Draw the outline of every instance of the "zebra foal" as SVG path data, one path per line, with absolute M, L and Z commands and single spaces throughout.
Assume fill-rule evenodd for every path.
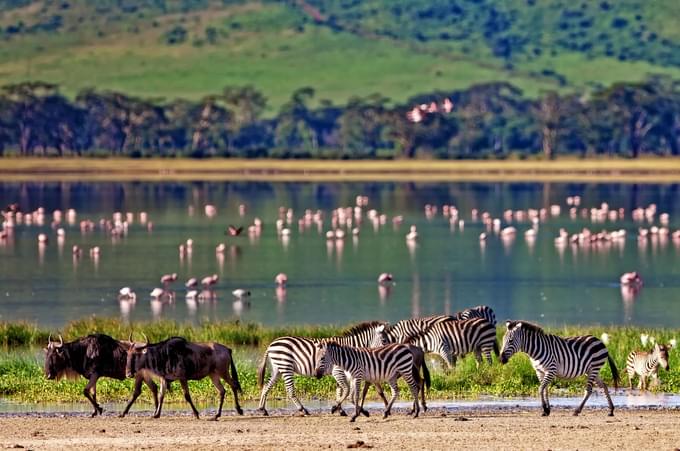
M 632 389 L 632 380 L 636 374 L 639 376 L 638 389 L 643 390 L 647 390 L 647 378 L 651 375 L 653 380 L 652 385 L 657 387 L 659 383 L 658 376 L 658 370 L 659 366 L 663 367 L 667 372 L 669 369 L 669 352 L 672 347 L 671 343 L 667 345 L 656 343 L 651 353 L 642 351 L 633 351 L 628 355 L 627 360 L 626 368 L 629 384 L 629 388 Z
M 321 339 L 314 339 L 302 337 L 280 337 L 272 341 L 265 352 L 259 367 L 257 376 L 258 384 L 262 389 L 259 406 L 259 410 L 266 416 L 268 413 L 265 406 L 268 394 L 279 378 L 283 379 L 288 397 L 302 414 L 309 415 L 309 411 L 305 408 L 295 394 L 294 375 L 297 374 L 310 377 L 315 376 L 315 366 L 318 360 L 318 349 L 316 345 L 329 339 L 349 346 L 364 347 L 374 347 L 382 345 L 380 333 L 384 328 L 386 323 L 378 321 L 359 323 L 341 336 Z M 328 367 L 328 373 L 333 375 L 338 385 L 336 392 L 338 398 L 347 398 L 342 395 L 350 390 L 344 372 L 337 368 Z M 268 360 L 271 364 L 272 370 L 270 378 L 266 384 L 264 382 L 266 369 Z M 340 402 L 332 408 L 332 412 L 339 410 L 341 415 L 345 414 Z
M 318 379 L 328 372 L 329 367 L 337 366 L 350 375 L 351 393 L 355 407 L 355 412 L 349 421 L 354 422 L 361 412 L 360 394 L 363 382 L 370 383 L 377 385 L 387 381 L 391 389 L 392 394 L 384 412 L 383 419 L 390 415 L 392 406 L 398 396 L 399 392 L 397 381 L 399 377 L 403 377 L 409 387 L 414 400 L 413 412 L 415 418 L 419 415 L 418 395 L 419 391 L 419 373 L 413 364 L 413 355 L 408 345 L 398 344 L 392 344 L 373 349 L 348 347 L 334 342 L 322 342 L 317 345 L 319 358 L 316 369 L 316 375 Z
M 613 376 L 615 389 L 618 388 L 618 371 L 603 342 L 599 339 L 589 335 L 572 337 L 562 337 L 546 333 L 539 326 L 523 321 L 507 321 L 500 360 L 503 365 L 517 352 L 523 352 L 528 354 L 539 381 L 539 394 L 542 402 L 543 416 L 548 416 L 550 412 L 550 405 L 548 395 L 548 386 L 556 377 L 573 378 L 586 374 L 587 378 L 585 393 L 581 402 L 574 412 L 575 417 L 581 412 L 592 391 L 593 382 L 603 389 L 609 406 L 609 416 L 613 416 L 614 406 L 607 387 L 599 376 L 600 370 L 608 360 Z

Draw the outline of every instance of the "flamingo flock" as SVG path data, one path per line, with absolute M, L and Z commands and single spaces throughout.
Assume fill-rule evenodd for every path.
M 568 196 L 563 203 L 518 210 L 507 209 L 496 213 L 475 208 L 465 212 L 453 204 L 436 205 L 431 203 L 423 205 L 424 221 L 446 220 L 452 232 L 463 234 L 467 224 L 482 230 L 477 234 L 481 252 L 495 240 L 499 240 L 506 248 L 513 245 L 518 236 L 523 237 L 530 249 L 544 236 L 546 241 L 552 241 L 560 256 L 568 250 L 575 254 L 581 252 L 620 250 L 632 240 L 639 246 L 664 247 L 671 241 L 680 250 L 680 230 L 670 230 L 670 214 L 658 211 L 655 203 L 629 210 L 612 207 L 606 202 L 587 208 L 579 196 Z M 356 246 L 363 233 L 377 233 L 390 226 L 396 231 L 406 224 L 408 228 L 403 236 L 411 256 L 427 239 L 411 217 L 409 223 L 404 214 L 388 215 L 371 206 L 369 196 L 359 195 L 353 205 L 336 207 L 329 211 L 305 209 L 298 213 L 291 207 L 282 206 L 274 213 L 272 233 L 285 249 L 292 239 L 302 239 L 310 234 L 324 237 L 328 252 L 341 254 L 345 240 L 351 240 Z M 11 204 L 2 212 L 3 220 L 0 230 L 0 245 L 6 245 L 14 240 L 16 226 L 35 227 L 40 231 L 33 235 L 38 244 L 40 257 L 55 241 L 60 250 L 66 241 L 74 239 L 73 228 L 79 229 L 83 238 L 99 230 L 115 244 L 126 238 L 138 223 L 142 230 L 153 234 L 153 224 L 147 212 L 114 212 L 109 217 L 96 220 L 81 218 L 75 209 L 55 210 L 50 214 L 42 207 L 30 212 L 23 212 L 18 204 Z M 248 208 L 245 204 L 239 204 L 237 213 L 244 225 L 228 225 L 226 231 L 227 241 L 215 244 L 216 262 L 224 262 L 225 254 L 240 253 L 240 247 L 232 243 L 245 239 L 255 244 L 267 229 L 262 219 L 255 216 L 249 224 L 244 221 Z M 217 272 L 200 277 L 190 277 L 184 283 L 186 304 L 196 305 L 203 302 L 216 302 L 220 276 Z M 156 310 L 175 301 L 176 293 L 173 287 L 179 279 L 178 271 L 160 275 L 160 285 L 149 291 L 149 299 Z M 619 276 L 624 301 L 638 294 L 643 284 L 639 272 L 632 271 Z M 243 311 L 259 293 L 248 288 L 231 286 L 235 311 Z M 75 263 L 86 254 L 97 263 L 102 257 L 101 247 L 72 244 L 71 253 Z M 283 271 L 274 276 L 275 297 L 280 303 L 287 299 L 288 277 Z M 194 251 L 194 239 L 189 237 L 177 245 L 180 262 L 192 260 Z M 383 272 L 377 278 L 381 298 L 388 296 L 394 284 L 393 273 Z M 118 301 L 130 308 L 137 302 L 137 295 L 132 287 L 124 286 L 116 295 Z M 559 221 L 561 227 L 553 237 L 540 232 L 548 221 Z M 202 207 L 206 217 L 212 220 L 218 218 L 218 205 L 206 204 Z M 618 222 L 630 218 L 635 225 L 634 229 L 617 226 Z M 200 210 L 193 206 L 188 209 L 189 216 Z M 438 111 L 446 111 L 445 105 L 436 106 Z

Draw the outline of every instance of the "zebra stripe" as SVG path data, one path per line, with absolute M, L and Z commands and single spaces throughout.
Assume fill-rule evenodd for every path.
M 482 318 L 486 320 L 495 327 L 497 323 L 495 314 L 492 308 L 488 306 L 484 305 L 480 305 L 475 307 L 466 309 L 454 315 L 455 319 L 460 320 L 465 320 L 475 318 Z
M 341 336 L 321 339 L 313 339 L 302 337 L 280 337 L 274 340 L 266 350 L 258 370 L 258 384 L 262 389 L 259 406 L 264 415 L 268 414 L 265 407 L 268 393 L 280 377 L 283 379 L 287 394 L 299 411 L 307 415 L 310 414 L 295 395 L 294 374 L 309 376 L 315 376 L 315 366 L 318 360 L 317 348 L 315 345 L 329 340 L 349 346 L 362 347 L 373 347 L 381 345 L 379 332 L 383 330 L 386 323 L 376 321 L 358 324 Z M 329 374 L 333 374 L 338 385 L 336 396 L 340 399 L 344 393 L 349 391 L 349 385 L 343 371 L 335 369 L 329 369 Z M 264 385 L 264 377 L 268 360 L 271 364 L 272 373 L 268 382 Z M 344 412 L 339 404 L 334 410 L 340 409 L 341 414 Z
M 471 320 L 455 321 L 451 320 L 435 324 L 426 330 L 407 338 L 405 342 L 421 347 L 427 353 L 435 353 L 439 354 L 451 370 L 455 365 L 457 357 L 462 357 L 473 351 L 478 362 L 482 363 L 482 353 L 486 356 L 488 363 L 492 364 L 491 351 L 498 355 L 498 347 L 495 327 L 482 318 L 469 319 Z
M 639 376 L 638 389 L 647 390 L 647 378 L 651 375 L 653 380 L 652 385 L 657 387 L 659 383 L 658 376 L 658 369 L 661 365 L 667 372 L 669 368 L 669 357 L 668 352 L 672 346 L 656 343 L 651 353 L 642 351 L 632 351 L 627 358 L 626 370 L 628 375 L 629 387 L 632 390 L 632 380 L 636 374 Z
M 529 355 L 530 359 L 540 383 L 539 392 L 543 409 L 543 416 L 548 416 L 550 412 L 550 405 L 548 397 L 548 386 L 556 377 L 573 378 L 586 374 L 587 380 L 584 398 L 574 412 L 577 416 L 582 410 L 592 391 L 593 382 L 603 389 L 610 409 L 609 416 L 613 416 L 614 406 L 607 387 L 599 376 L 600 370 L 608 359 L 616 389 L 618 384 L 618 371 L 603 342 L 597 338 L 589 335 L 563 338 L 555 335 L 545 333 L 539 326 L 522 321 L 508 321 L 506 324 L 507 330 L 504 336 L 501 354 L 501 363 L 505 365 L 511 356 L 518 352 L 523 352 Z
M 413 318 L 399 321 L 391 325 L 385 327 L 385 330 L 383 331 L 384 343 L 399 343 L 403 342 L 409 337 L 415 335 L 428 329 L 432 326 L 439 323 L 453 320 L 455 317 L 448 315 L 436 315 L 432 316 L 419 318 Z
M 372 349 L 347 347 L 333 342 L 327 342 L 319 345 L 320 358 L 317 367 L 317 377 L 323 376 L 329 366 L 335 366 L 350 374 L 351 392 L 355 406 L 355 412 L 350 421 L 354 422 L 360 413 L 369 383 L 377 385 L 387 381 L 390 386 L 392 394 L 389 402 L 385 409 L 383 419 L 390 415 L 392 406 L 399 394 L 397 383 L 398 377 L 403 377 L 410 389 L 414 399 L 413 412 L 416 418 L 419 413 L 418 397 L 420 377 L 414 366 L 413 355 L 408 345 L 400 344 L 392 344 Z M 359 397 L 363 381 L 367 382 L 361 402 Z

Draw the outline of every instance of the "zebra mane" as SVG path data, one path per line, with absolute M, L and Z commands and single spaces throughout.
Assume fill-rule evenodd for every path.
M 546 335 L 545 331 L 539 326 L 535 324 L 522 320 L 515 321 L 508 321 L 507 326 L 508 330 L 512 330 L 520 323 L 522 324 L 521 328 L 542 335 Z
M 340 336 L 342 337 L 346 337 L 358 334 L 363 332 L 369 330 L 373 329 L 381 325 L 385 325 L 387 327 L 388 322 L 380 321 L 369 321 L 365 322 L 359 323 L 351 327 L 343 332 Z

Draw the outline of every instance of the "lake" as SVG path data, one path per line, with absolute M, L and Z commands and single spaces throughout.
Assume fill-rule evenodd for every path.
M 670 233 L 680 228 L 678 185 L 572 183 L 412 183 L 124 182 L 0 182 L 0 207 L 17 202 L 25 215 L 8 238 L 0 239 L 0 321 L 26 320 L 57 329 L 69 321 L 91 315 L 121 317 L 127 321 L 170 319 L 193 322 L 234 319 L 271 325 L 322 323 L 344 324 L 371 319 L 397 320 L 408 317 L 453 312 L 479 304 L 492 305 L 499 319 L 527 319 L 546 325 L 581 324 L 675 326 L 680 315 L 680 266 L 677 257 L 680 243 L 671 237 L 653 233 L 639 240 L 639 230 L 661 225 L 661 213 L 668 213 Z M 343 240 L 327 240 L 333 208 L 355 206 L 357 195 L 366 196 L 369 204 L 361 209 L 361 224 L 354 218 Z M 570 236 L 586 228 L 593 232 L 626 230 L 625 238 L 559 245 L 554 240 L 564 228 Z M 186 300 L 185 280 L 213 274 L 220 278 L 208 299 Z M 160 285 L 160 276 L 177 272 L 173 298 L 151 302 L 150 292 Z M 638 271 L 645 281 L 641 289 L 622 291 L 618 278 L 628 271 Z M 124 234 L 108 231 L 105 223 L 116 211 L 131 217 Z M 483 222 L 487 211 L 490 219 L 501 219 L 499 227 L 515 226 L 516 234 L 505 239 Z M 624 218 L 591 217 L 591 208 L 601 209 L 606 202 L 611 212 L 623 208 Z M 632 220 L 632 210 L 656 204 L 656 214 L 640 221 Z M 290 235 L 284 238 L 276 230 L 281 208 L 283 220 L 291 209 Z M 534 226 L 536 238 L 525 239 L 525 231 L 533 227 L 527 210 L 546 210 Z M 138 294 L 135 303 L 117 301 L 119 289 L 128 286 Z M 382 271 L 394 274 L 392 286 L 380 287 L 375 280 Z M 247 301 L 235 302 L 231 291 L 240 288 L 252 292 Z M 278 272 L 288 274 L 287 288 L 278 290 L 273 279 Z M 228 224 L 246 227 L 240 236 L 227 236 Z M 249 234 L 247 228 L 258 217 L 262 222 L 260 234 Z M 570 215 L 567 197 L 581 197 L 574 215 Z M 405 237 L 411 225 L 417 227 L 418 239 L 410 244 Z M 443 215 L 443 205 L 456 206 L 458 218 Z M 178 247 L 193 239 L 192 251 L 181 256 Z M 93 230 L 81 230 L 80 222 L 93 221 Z M 61 222 L 55 223 L 53 210 L 63 211 Z M 47 235 L 47 244 L 38 245 L 39 233 Z M 216 207 L 214 215 L 206 215 L 206 204 Z M 426 205 L 436 206 L 437 211 L 426 216 Z M 313 218 L 318 209 L 322 214 L 322 226 Z M 298 222 L 310 210 L 308 225 Z M 44 207 L 44 218 L 30 212 Z M 74 245 L 82 249 L 82 256 L 72 254 Z M 98 256 L 89 255 L 95 245 L 101 250 Z M 219 243 L 225 244 L 222 254 L 215 251 Z M 148 223 L 139 221 L 145 211 Z M 60 240 L 57 229 L 65 229 Z

